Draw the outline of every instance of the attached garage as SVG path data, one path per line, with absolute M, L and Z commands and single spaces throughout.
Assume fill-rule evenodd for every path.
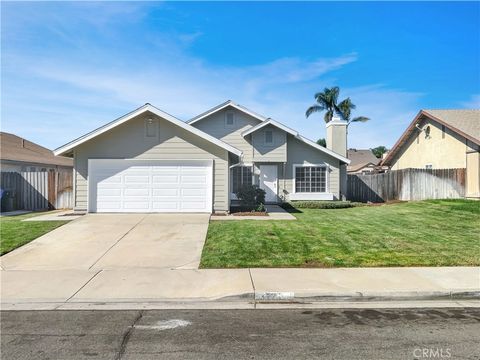
M 103 213 L 136 212 L 140 213 L 161 212 L 202 212 L 207 213 L 229 210 L 228 190 L 229 162 L 231 157 L 237 163 L 243 154 L 240 150 L 148 104 L 147 104 L 55 150 L 56 155 L 74 157 L 74 169 L 73 174 L 74 210 Z
M 89 159 L 89 167 L 88 206 L 89 212 L 212 212 L 212 192 L 213 176 L 211 160 L 170 160 L 135 160 L 113 159 Z

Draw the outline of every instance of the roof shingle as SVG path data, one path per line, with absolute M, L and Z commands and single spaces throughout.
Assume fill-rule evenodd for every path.
M 73 166 L 73 161 L 72 159 L 60 156 L 55 156 L 52 151 L 46 148 L 10 133 L 0 132 L 0 159 L 4 160 L 34 163 L 54 165 L 65 166 Z

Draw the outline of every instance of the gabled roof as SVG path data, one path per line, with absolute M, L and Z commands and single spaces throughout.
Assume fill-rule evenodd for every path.
M 279 122 L 270 118 L 245 131 L 241 135 L 244 137 L 268 125 L 274 126 L 282 130 L 308 145 L 317 149 L 349 165 L 350 160 L 331 150 L 322 146 L 317 144 L 317 143 L 302 136 L 296 131 Z
M 54 150 L 54 155 L 60 155 L 68 152 L 79 145 L 128 121 L 146 112 L 150 112 L 180 127 L 185 130 L 190 132 L 240 157 L 243 153 L 238 149 L 204 132 L 165 112 L 148 103 L 133 111 L 86 134 Z
M 35 143 L 29 141 L 16 135 L 4 132 L 0 132 L 0 159 L 2 160 L 20 162 L 64 166 L 73 167 L 73 160 L 65 157 L 55 156 L 52 151 Z
M 267 119 L 267 118 L 254 112 L 251 110 L 230 100 L 227 101 L 212 108 L 203 113 L 202 113 L 187 121 L 188 124 L 192 124 L 203 119 L 216 112 L 224 109 L 229 106 L 234 108 L 251 116 L 259 120 L 259 121 L 263 121 Z
M 347 149 L 347 156 L 351 161 L 349 168 L 357 168 L 360 164 L 365 166 L 370 163 L 374 165 L 378 165 L 381 160 L 374 155 L 370 149 Z
M 425 118 L 432 120 L 448 128 L 454 132 L 480 146 L 480 109 L 474 109 L 467 110 L 457 109 L 452 109 L 450 110 L 421 110 L 413 120 L 395 144 L 381 163 L 383 165 L 388 165 L 394 157 L 416 129 L 416 125 Z
M 268 119 L 258 124 L 243 132 L 240 134 L 244 137 L 252 133 L 257 131 L 262 128 L 268 125 L 271 125 L 281 129 L 282 130 L 294 136 L 299 136 L 298 132 L 274 120 L 270 118 L 268 118 Z

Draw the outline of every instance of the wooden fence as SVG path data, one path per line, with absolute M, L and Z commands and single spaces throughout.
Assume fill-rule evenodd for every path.
M 73 207 L 73 175 L 71 171 L 50 171 L 48 172 L 1 172 L 0 187 L 2 193 L 1 200 L 1 211 L 26 210 L 57 209 L 69 209 Z
M 462 168 L 456 169 L 407 169 L 390 171 L 386 173 L 367 175 L 348 175 L 347 200 L 362 202 L 383 202 L 395 200 L 417 200 L 451 198 L 463 198 L 465 195 L 465 177 L 466 169 Z

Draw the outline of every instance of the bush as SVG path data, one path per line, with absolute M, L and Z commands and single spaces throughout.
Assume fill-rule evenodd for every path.
M 255 185 L 244 185 L 235 193 L 242 206 L 250 207 L 255 208 L 263 208 L 265 201 L 265 191 L 257 186 Z
M 313 209 L 331 209 L 350 208 L 358 206 L 363 206 L 364 204 L 347 201 L 291 201 L 290 203 L 286 203 L 282 206 L 287 209 L 292 208 L 296 208 L 300 209 L 304 208 Z

